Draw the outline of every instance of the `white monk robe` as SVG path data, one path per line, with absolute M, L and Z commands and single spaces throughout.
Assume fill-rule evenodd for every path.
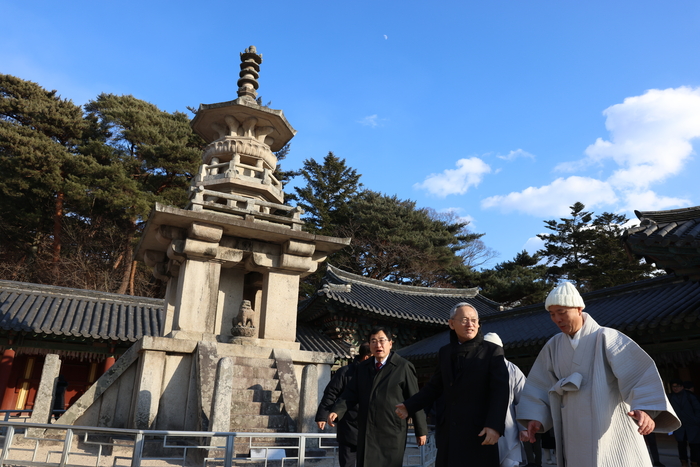
M 517 423 L 516 416 L 516 407 L 520 399 L 520 394 L 524 386 L 526 379 L 524 375 L 520 369 L 510 361 L 506 360 L 506 364 L 509 374 L 510 396 L 508 410 L 506 416 L 504 435 L 499 438 L 498 443 L 500 463 L 500 467 L 513 467 L 526 464 L 526 457 L 522 443 L 519 438 L 520 431 L 524 429 Z
M 626 412 L 639 409 L 646 411 L 655 421 L 655 431 L 668 433 L 677 429 L 681 424 L 664 393 L 663 385 L 653 360 L 630 338 L 613 329 L 600 327 L 587 313 L 583 313 L 584 324 L 575 337 L 579 343 L 574 351 L 569 335 L 561 333 L 550 339 L 541 350 L 527 379 L 517 410 L 517 420 L 526 427 L 530 419 L 542 422 L 544 432 L 554 426 L 557 448 L 557 466 L 562 467 L 651 467 L 651 461 L 642 435 L 638 433 L 637 424 Z

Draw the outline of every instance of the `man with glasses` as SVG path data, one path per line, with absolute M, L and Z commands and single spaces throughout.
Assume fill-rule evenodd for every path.
M 470 303 L 462 302 L 452 308 L 448 322 L 450 329 L 450 343 L 439 350 L 437 368 L 430 380 L 419 393 L 396 406 L 396 415 L 403 420 L 412 412 L 429 406 L 441 397 L 443 401 L 437 415 L 436 431 L 437 457 L 435 467 L 499 467 L 498 439 L 504 432 L 509 399 L 509 376 L 502 347 L 485 340 L 480 330 L 479 318 L 476 310 Z
M 398 420 L 394 413 L 395 405 L 417 393 L 418 387 L 415 369 L 411 363 L 391 351 L 393 344 L 390 331 L 381 325 L 371 330 L 369 339 L 370 349 L 374 357 L 360 363 L 354 376 L 336 403 L 328 417 L 329 425 L 334 426 L 336 419 L 342 419 L 349 407 L 359 403 L 357 420 L 358 424 L 357 467 L 402 467 L 408 429 L 407 420 Z M 427 426 L 424 412 L 421 410 L 410 414 L 413 418 L 416 438 L 419 445 L 426 444 Z

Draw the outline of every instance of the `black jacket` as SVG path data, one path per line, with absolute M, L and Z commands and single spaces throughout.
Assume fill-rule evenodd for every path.
M 337 371 L 325 389 L 316 414 L 315 421 L 327 421 L 328 416 L 333 406 L 338 398 L 343 392 L 348 383 L 354 376 L 359 360 L 355 360 L 348 365 L 344 366 Z M 357 422 L 358 405 L 350 406 L 344 416 L 337 424 L 337 440 L 339 444 L 356 446 L 358 433 Z
M 395 406 L 419 391 L 414 365 L 392 351 L 383 369 L 377 371 L 375 367 L 375 359 L 371 358 L 358 364 L 356 374 L 332 409 L 342 420 L 348 408 L 359 402 L 358 423 L 357 467 L 401 467 L 406 444 L 408 427 L 407 420 L 400 419 L 395 412 Z M 424 414 L 422 410 L 412 414 L 416 436 L 427 435 L 427 426 Z
M 499 467 L 499 453 L 497 445 L 481 446 L 484 438 L 477 435 L 485 427 L 492 428 L 502 435 L 505 428 L 505 421 L 509 399 L 509 376 L 505 361 L 503 349 L 499 346 L 484 340 L 480 330 L 475 338 L 460 345 L 457 340 L 455 332 L 451 331 L 451 343 L 441 348 L 438 357 L 438 366 L 435 373 L 419 393 L 404 402 L 409 412 L 430 406 L 438 397 L 443 396 L 443 404 L 437 415 L 436 441 L 438 452 L 435 467 Z

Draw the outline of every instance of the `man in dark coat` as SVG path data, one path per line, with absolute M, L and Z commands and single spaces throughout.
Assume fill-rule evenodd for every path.
M 342 419 L 353 404 L 359 404 L 358 419 L 358 438 L 357 467 L 402 467 L 408 429 L 407 421 L 399 419 L 393 414 L 395 405 L 417 393 L 418 387 L 415 369 L 411 363 L 391 351 L 392 339 L 388 329 L 380 326 L 371 330 L 369 341 L 373 357 L 359 364 L 355 376 L 336 403 L 328 417 L 328 423 L 333 426 L 336 419 Z M 419 445 L 426 444 L 427 426 L 424 413 L 421 411 L 411 412 L 414 422 L 415 434 Z
M 438 367 L 435 373 L 419 393 L 396 406 L 396 413 L 400 419 L 415 411 L 428 406 L 442 395 L 444 399 L 444 409 L 438 414 L 436 430 L 437 457 L 435 467 L 499 467 L 498 439 L 504 432 L 509 399 L 509 375 L 505 362 L 503 349 L 498 345 L 485 341 L 480 331 L 477 310 L 467 303 L 459 303 L 451 310 L 449 322 L 451 343 L 439 349 Z
M 349 365 L 344 366 L 337 371 L 326 387 L 315 417 L 319 429 L 324 430 L 328 416 L 334 404 L 355 374 L 359 363 L 368 359 L 371 355 L 369 343 L 363 343 L 359 349 L 359 353 Z M 358 406 L 356 405 L 349 409 L 338 425 L 337 434 L 337 441 L 339 446 L 338 457 L 340 467 L 355 467 L 356 459 L 358 431 L 357 424 L 357 416 Z
M 674 431 L 674 435 L 677 441 L 679 457 L 682 467 L 688 467 L 688 455 L 687 450 L 690 446 L 690 459 L 692 467 L 700 467 L 700 403 L 695 395 L 685 389 L 683 383 L 679 380 L 675 380 L 671 382 L 671 388 L 672 392 L 667 396 L 674 410 L 681 421 L 682 425 L 678 430 Z

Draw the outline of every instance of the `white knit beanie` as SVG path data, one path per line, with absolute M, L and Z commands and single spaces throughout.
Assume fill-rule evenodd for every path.
M 500 338 L 497 333 L 492 332 L 488 332 L 490 333 L 485 334 L 483 338 L 484 340 L 495 344 L 503 348 L 503 344 Z
M 550 306 L 555 305 L 570 307 L 576 307 L 585 308 L 584 302 L 576 287 L 570 282 L 564 282 L 550 292 L 545 302 L 545 308 L 548 312 Z

